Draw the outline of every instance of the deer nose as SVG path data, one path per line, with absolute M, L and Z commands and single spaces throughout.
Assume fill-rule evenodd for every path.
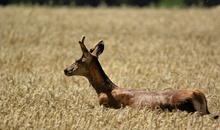
M 66 68 L 64 71 L 64 74 L 67 74 L 68 72 L 68 70 Z

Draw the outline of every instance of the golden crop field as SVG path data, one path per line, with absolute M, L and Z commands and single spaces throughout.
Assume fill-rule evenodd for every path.
M 212 116 L 220 113 L 220 16 L 219 18 L 220 7 L 207 9 L 203 8 L 187 8 L 183 9 L 173 8 L 168 9 L 164 8 L 98 8 L 36 7 L 23 7 L 10 6 L 6 7 L 0 7 L 0 129 L 4 130 L 9 129 L 43 129 L 102 130 L 106 129 L 135 130 L 215 130 L 220 130 L 220 119 L 214 120 Z M 128 108 L 115 110 L 113 109 L 104 109 L 99 105 L 97 95 L 93 88 L 89 84 L 88 80 L 83 77 L 68 77 L 64 75 L 63 70 L 77 59 L 81 57 L 81 51 L 78 43 L 82 35 L 86 35 L 85 45 L 90 48 L 102 38 L 105 43 L 105 49 L 99 60 L 106 73 L 113 82 L 121 87 L 137 89 L 149 91 L 156 91 L 172 89 L 199 88 L 205 92 L 207 97 L 209 110 L 213 115 L 198 116 L 198 113 L 188 113 L 183 111 L 165 112 L 158 110 L 152 111 L 147 109 L 141 110 Z

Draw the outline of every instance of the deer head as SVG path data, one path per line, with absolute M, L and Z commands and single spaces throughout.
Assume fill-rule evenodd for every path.
M 82 55 L 80 59 L 76 60 L 75 63 L 74 63 L 65 69 L 64 72 L 66 76 L 71 76 L 75 75 L 88 77 L 89 74 L 91 69 L 89 68 L 94 67 L 95 67 L 95 64 L 98 63 L 98 56 L 103 52 L 104 48 L 104 43 L 101 39 L 94 47 L 95 48 L 90 49 L 90 51 L 88 51 L 88 50 L 84 44 L 85 38 L 85 36 L 83 36 L 81 40 L 82 41 L 79 41 L 80 46 L 82 51 Z

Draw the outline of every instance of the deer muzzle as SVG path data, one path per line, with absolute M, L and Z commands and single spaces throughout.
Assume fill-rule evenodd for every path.
M 72 68 L 72 66 L 68 67 L 65 69 L 64 68 L 64 73 L 66 76 L 70 76 L 74 75 L 74 72 L 77 68 L 78 67 L 74 65 Z

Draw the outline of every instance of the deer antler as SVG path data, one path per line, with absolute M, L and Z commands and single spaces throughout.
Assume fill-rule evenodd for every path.
M 90 58 L 90 54 L 88 50 L 84 44 L 85 36 L 83 35 L 81 39 L 81 41 L 79 41 L 80 46 L 84 56 L 87 58 Z
M 81 39 L 82 40 L 78 42 L 81 44 L 84 44 L 85 36 L 84 34 Z

